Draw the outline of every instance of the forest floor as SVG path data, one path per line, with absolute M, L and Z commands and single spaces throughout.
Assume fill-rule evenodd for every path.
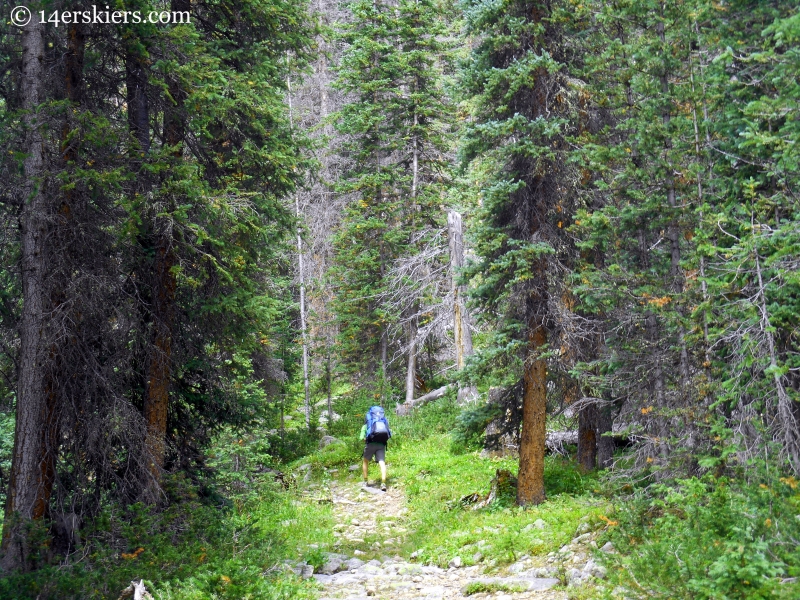
M 395 547 L 403 541 L 413 524 L 409 523 L 402 490 L 393 488 L 385 493 L 376 488 L 353 484 L 342 486 L 334 485 L 331 491 L 334 505 L 335 524 L 334 531 L 341 545 L 356 546 L 352 557 L 345 554 L 333 554 L 322 568 L 323 573 L 314 576 L 323 586 L 326 597 L 359 600 L 369 598 L 390 598 L 398 600 L 425 599 L 464 598 L 467 592 L 476 591 L 471 597 L 482 598 L 493 592 L 500 598 L 538 598 L 560 600 L 565 597 L 563 592 L 547 591 L 561 582 L 556 578 L 541 578 L 522 571 L 515 576 L 487 577 L 482 566 L 461 567 L 461 560 L 455 560 L 445 569 L 435 566 L 420 566 L 395 553 Z M 381 558 L 364 562 L 361 558 L 379 551 L 384 552 Z M 533 588 L 547 593 L 534 593 Z
M 568 582 L 573 589 L 597 575 L 602 576 L 604 571 L 591 558 L 592 548 L 597 548 L 592 531 L 578 535 L 559 552 L 547 557 L 518 556 L 516 561 L 503 567 L 484 563 L 481 548 L 491 551 L 492 531 L 485 531 L 485 537 L 464 550 L 470 557 L 454 556 L 446 567 L 419 563 L 417 553 L 408 551 L 407 540 L 415 536 L 415 526 L 406 503 L 406 494 L 403 488 L 392 484 L 387 492 L 352 481 L 332 480 L 321 489 L 315 489 L 314 495 L 321 493 L 333 502 L 335 552 L 324 553 L 324 562 L 313 575 L 322 588 L 320 596 L 324 600 L 369 600 L 373 599 L 412 600 L 440 600 L 458 598 L 492 598 L 496 600 L 564 600 L 571 596 L 564 584 Z M 547 523 L 541 519 L 531 522 L 529 529 L 546 529 Z M 310 565 L 305 567 L 305 577 L 311 575 Z

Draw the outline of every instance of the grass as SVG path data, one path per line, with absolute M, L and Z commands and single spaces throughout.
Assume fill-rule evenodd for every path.
M 409 530 L 399 554 L 444 567 L 457 555 L 466 566 L 479 562 L 490 572 L 527 556 L 541 566 L 581 529 L 604 530 L 597 543 L 612 540 L 620 553 L 594 556 L 608 568 L 608 581 L 565 590 L 571 600 L 594 598 L 797 598 L 800 557 L 796 542 L 800 537 L 800 484 L 794 478 L 752 473 L 738 479 L 693 479 L 633 489 L 633 495 L 620 496 L 596 475 L 582 475 L 568 458 L 548 456 L 545 462 L 546 503 L 522 510 L 507 496 L 482 510 L 471 510 L 458 502 L 466 494 L 487 494 L 497 469 L 517 470 L 517 460 L 489 458 L 452 439 L 460 409 L 451 396 L 402 418 L 389 416 L 394 435 L 387 453 L 390 486 L 400 486 L 405 491 L 408 512 L 400 518 L 383 518 Z M 83 555 L 66 566 L 52 565 L 33 573 L 0 578 L 0 597 L 25 599 L 115 599 L 130 580 L 143 578 L 157 600 L 208 600 L 287 599 L 312 600 L 320 593 L 314 581 L 304 582 L 286 570 L 284 562 L 301 559 L 319 568 L 334 546 L 332 506 L 318 492 L 325 482 L 356 483 L 362 475 L 347 468 L 359 464 L 363 443 L 356 439 L 364 414 L 375 398 L 342 393 L 335 410 L 343 417 L 331 429 L 340 441 L 317 450 L 315 434 L 288 431 L 279 447 L 261 433 L 221 435 L 208 457 L 217 474 L 211 494 L 177 476 L 164 482 L 171 506 L 159 513 L 141 505 L 109 508 L 83 527 Z M 270 465 L 296 472 L 289 489 L 284 489 L 261 467 Z M 473 583 L 466 594 L 516 591 L 498 582 Z M 311 468 L 310 482 L 297 467 L 308 464 Z M 358 545 L 363 549 L 381 536 L 374 534 Z M 357 546 L 344 544 L 336 552 L 353 552 Z M 291 461 L 280 467 L 278 457 Z M 378 557 L 380 550 L 361 558 Z
M 465 588 L 463 593 L 468 596 L 480 593 L 495 593 L 502 592 L 511 593 L 522 592 L 526 590 L 526 588 L 519 586 L 508 585 L 498 582 L 481 582 L 479 581 L 468 584 Z
M 295 490 L 285 490 L 267 473 L 261 473 L 258 464 L 270 464 L 258 436 L 241 437 L 230 435 L 221 437 L 213 449 L 211 462 L 219 469 L 213 500 L 199 496 L 197 487 L 180 477 L 167 478 L 164 488 L 170 499 L 170 506 L 161 513 L 142 505 L 110 507 L 83 527 L 84 545 L 69 564 L 46 566 L 35 572 L 0 578 L 0 598 L 14 598 L 18 600 L 115 599 L 131 580 L 143 578 L 149 590 L 157 600 L 267 600 L 312 599 L 317 595 L 313 585 L 300 580 L 281 566 L 283 560 L 297 560 L 313 543 L 332 544 L 332 522 L 331 505 L 297 501 Z
M 548 500 L 539 506 L 523 509 L 514 506 L 510 497 L 478 511 L 457 507 L 459 498 L 475 492 L 487 494 L 497 469 L 506 469 L 516 473 L 517 461 L 511 458 L 500 459 L 482 458 L 479 453 L 458 451 L 449 436 L 460 410 L 452 397 L 433 404 L 423 407 L 407 417 L 389 417 L 393 433 L 387 453 L 389 484 L 402 486 L 407 496 L 408 514 L 405 521 L 412 524 L 403 551 L 407 555 L 416 550 L 418 560 L 444 567 L 457 555 L 465 565 L 474 564 L 474 556 L 480 551 L 482 563 L 491 568 L 509 564 L 524 555 L 543 558 L 571 540 L 583 519 L 597 526 L 606 526 L 601 518 L 610 507 L 606 499 L 593 491 L 598 487 L 596 476 L 582 476 L 569 460 L 558 457 L 547 457 L 545 476 Z M 363 444 L 355 437 L 371 399 L 367 399 L 362 407 L 350 408 L 349 418 L 337 424 L 342 442 L 299 460 L 294 464 L 311 463 L 322 478 L 331 478 L 324 469 L 340 469 L 333 477 L 342 481 L 357 481 L 361 471 L 352 473 L 342 467 L 359 463 Z M 546 528 L 539 530 L 531 526 L 538 518 L 546 521 Z

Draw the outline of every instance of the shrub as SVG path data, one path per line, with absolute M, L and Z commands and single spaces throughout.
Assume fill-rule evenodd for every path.
M 797 541 L 800 537 L 800 522 L 796 517 L 800 503 L 797 481 L 792 478 L 776 478 L 753 483 L 708 476 L 677 481 L 671 485 L 655 485 L 636 494 L 632 501 L 620 505 L 616 518 L 620 522 L 612 539 L 622 554 L 610 557 L 610 562 L 623 569 L 610 570 L 617 573 L 618 583 L 632 593 L 653 598 L 709 598 L 751 599 L 773 597 L 791 597 L 799 591 L 796 584 L 782 584 L 780 579 L 800 576 L 800 554 L 797 549 Z

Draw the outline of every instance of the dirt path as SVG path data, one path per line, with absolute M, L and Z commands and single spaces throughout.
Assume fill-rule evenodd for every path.
M 555 578 L 543 576 L 556 570 L 530 568 L 530 561 L 520 561 L 501 574 L 484 573 L 485 567 L 481 565 L 462 567 L 454 564 L 445 569 L 417 564 L 410 559 L 399 556 L 396 550 L 410 530 L 402 489 L 392 488 L 384 493 L 375 488 L 366 488 L 359 484 L 333 482 L 331 487 L 336 523 L 334 528 L 338 551 L 328 555 L 328 561 L 319 572 L 313 575 L 323 587 L 321 597 L 325 600 L 372 600 L 376 598 L 388 600 L 439 600 L 455 598 L 492 598 L 496 600 L 565 600 L 565 591 L 550 589 L 559 583 Z M 466 595 L 467 585 L 475 587 L 482 584 L 487 591 Z M 381 557 L 367 561 L 372 556 Z

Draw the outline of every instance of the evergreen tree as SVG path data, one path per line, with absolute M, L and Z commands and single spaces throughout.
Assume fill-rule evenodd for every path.
M 571 131 L 576 102 L 575 93 L 568 86 L 565 62 L 569 58 L 558 13 L 551 2 L 509 0 L 495 3 L 466 2 L 467 31 L 479 39 L 463 71 L 463 88 L 473 108 L 473 121 L 466 127 L 462 149 L 464 160 L 472 165 L 480 191 L 479 225 L 475 229 L 477 261 L 467 271 L 474 281 L 473 300 L 496 328 L 490 343 L 479 355 L 478 371 L 520 393 L 523 412 L 517 502 L 522 505 L 541 503 L 545 498 L 543 475 L 544 465 L 548 343 L 556 340 L 558 333 L 554 314 L 566 296 L 558 277 L 562 261 L 570 252 L 562 232 L 572 213 L 572 169 L 567 163 L 566 135 Z
M 3 348 L 17 363 L 17 428 L 3 534 L 4 568 L 38 567 L 46 557 L 29 542 L 54 514 L 67 510 L 91 516 L 106 499 L 156 501 L 164 498 L 157 485 L 162 469 L 182 469 L 194 475 L 203 462 L 202 449 L 213 432 L 226 423 L 241 424 L 252 420 L 267 408 L 263 379 L 282 376 L 263 366 L 291 334 L 278 325 L 291 307 L 282 259 L 294 219 L 282 200 L 294 187 L 304 165 L 297 138 L 290 132 L 284 98 L 286 75 L 307 61 L 311 30 L 303 3 L 254 3 L 237 5 L 192 3 L 191 23 L 173 27 L 120 25 L 35 29 L 33 54 L 58 77 L 34 71 L 22 79 L 13 61 L 3 72 L 3 166 L 14 192 L 3 195 L 4 210 L 21 216 L 20 229 L 38 240 L 3 238 L 3 255 L 32 253 L 20 263 L 2 263 L 3 278 L 23 283 L 23 300 L 3 317 L 3 335 L 21 323 L 20 342 Z M 42 151 L 39 175 L 23 171 L 32 135 L 41 137 L 33 145 Z M 145 12 L 153 8 L 146 3 L 128 7 Z M 188 8 L 182 0 L 173 1 L 173 9 Z M 2 37 L 13 48 L 20 38 Z M 36 290 L 25 283 L 32 274 Z
M 340 346 L 344 359 L 351 369 L 367 368 L 380 371 L 385 394 L 393 329 L 405 313 L 417 313 L 412 307 L 389 309 L 381 299 L 391 295 L 387 275 L 395 260 L 414 252 L 414 245 L 422 245 L 441 224 L 443 216 L 439 208 L 440 185 L 443 180 L 446 124 L 441 72 L 447 51 L 441 40 L 445 27 L 431 0 L 406 0 L 393 6 L 380 2 L 360 0 L 349 4 L 353 20 L 343 25 L 341 35 L 347 46 L 340 65 L 336 86 L 353 99 L 339 112 L 336 129 L 349 138 L 345 146 L 352 166 L 338 190 L 352 197 L 335 238 L 336 253 L 334 274 L 337 284 L 335 310 L 339 324 Z

